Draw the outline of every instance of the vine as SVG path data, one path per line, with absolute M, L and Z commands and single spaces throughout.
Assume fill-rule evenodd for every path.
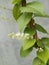
M 40 39 L 37 34 L 37 29 L 40 33 L 41 32 L 45 34 L 49 34 L 48 33 L 42 26 L 37 23 L 35 23 L 34 17 L 44 17 L 49 18 L 49 15 L 46 14 L 44 10 L 43 4 L 39 2 L 35 1 L 27 3 L 26 4 L 26 0 L 13 0 L 12 4 L 13 3 L 14 4 L 13 11 L 13 15 L 15 19 L 18 24 L 20 31 L 20 33 L 14 34 L 16 33 L 12 33 L 11 32 L 10 37 L 15 38 L 22 39 L 23 43 L 21 48 L 20 51 L 20 55 L 21 57 L 25 57 L 28 56 L 32 51 L 34 47 L 36 50 L 37 57 L 35 57 L 32 63 L 32 65 L 49 65 L 49 38 L 45 37 L 44 37 Z

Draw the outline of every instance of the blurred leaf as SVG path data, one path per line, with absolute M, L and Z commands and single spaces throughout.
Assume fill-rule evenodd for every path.
M 40 58 L 44 63 L 48 63 L 47 62 L 49 58 L 49 50 L 45 48 L 44 50 L 43 48 L 43 52 L 42 50 L 40 53 L 38 49 L 37 54 L 38 58 Z
M 43 38 L 41 39 L 43 44 L 49 48 L 49 38 Z
M 49 65 L 49 60 L 48 58 L 47 65 Z
M 20 8 L 21 12 L 24 12 L 22 13 L 26 12 L 33 13 L 35 17 L 49 17 L 49 15 L 48 15 L 44 12 L 44 8 L 42 3 L 35 1 L 33 2 L 28 3 L 25 7 L 22 7 Z
M 46 30 L 40 25 L 39 24 L 35 24 L 35 28 L 39 31 L 45 33 L 47 33 L 48 34 Z
M 34 43 L 35 45 L 36 40 L 34 39 L 24 39 L 23 42 L 23 50 L 26 50 L 32 47 L 33 47 Z
M 20 9 L 19 11 L 20 5 L 16 4 L 17 5 L 14 5 L 13 11 L 13 15 L 15 19 L 16 21 L 21 14 Z
M 21 57 L 26 57 L 27 56 L 32 52 L 33 48 L 32 47 L 27 50 L 23 50 L 23 47 L 21 47 L 20 54 Z
M 12 3 L 13 4 L 17 4 L 21 2 L 21 0 L 13 0 Z
M 20 31 L 24 31 L 23 30 L 30 21 L 32 17 L 32 14 L 30 13 L 23 13 L 18 19 L 17 21 Z
M 35 28 L 31 29 L 30 27 L 26 27 L 24 31 L 24 33 L 27 33 L 31 35 L 34 35 L 36 32 Z
M 33 61 L 32 65 L 47 65 L 45 63 L 41 61 L 37 56 Z
M 37 41 L 37 45 L 42 48 L 47 47 L 49 48 L 49 38 L 43 37 L 45 38 L 40 39 Z
M 44 48 L 44 43 L 43 45 L 42 40 L 39 39 L 37 42 L 37 45 L 42 48 Z

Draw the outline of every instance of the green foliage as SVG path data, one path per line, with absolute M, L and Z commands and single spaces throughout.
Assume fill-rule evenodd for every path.
M 34 39 L 24 39 L 23 42 L 23 50 L 26 50 L 32 47 L 33 47 L 34 43 L 35 45 L 36 40 Z
M 48 63 L 47 62 L 49 58 L 49 50 L 46 48 L 41 51 L 40 48 L 37 52 L 38 59 L 39 57 L 44 63 Z
M 39 32 L 47 33 L 47 32 L 41 25 L 37 24 L 35 24 L 36 30 L 41 31 Z
M 37 42 L 37 45 L 42 48 L 46 47 L 49 48 L 49 38 L 45 38 L 45 37 L 41 39 L 40 38 Z
M 21 14 L 20 10 L 19 10 L 21 5 L 20 4 L 18 5 L 17 3 L 16 6 L 15 4 L 12 12 L 15 19 L 16 21 Z
M 41 39 L 40 38 L 37 42 L 37 44 L 40 48 L 44 48 L 44 44 L 43 44 Z
M 49 60 L 48 58 L 47 65 L 49 65 Z
M 46 65 L 42 60 L 41 62 L 41 58 L 40 60 L 37 56 L 33 61 L 32 65 Z
M 36 32 L 35 28 L 31 29 L 33 28 L 27 27 L 26 27 L 24 31 L 24 33 L 27 33 L 31 35 L 31 36 L 35 34 Z
M 32 65 L 49 65 L 49 60 L 48 59 L 49 59 L 49 38 L 47 38 L 45 37 L 45 38 L 44 37 L 40 39 L 38 38 L 38 35 L 36 34 L 37 33 L 37 29 L 40 32 L 48 34 L 48 32 L 40 25 L 38 23 L 35 23 L 34 17 L 46 17 L 46 18 L 49 18 L 49 15 L 46 14 L 44 10 L 44 7 L 42 3 L 36 1 L 30 2 L 29 3 L 22 2 L 22 0 L 13 0 L 13 2 L 12 2 L 14 4 L 14 7 L 13 7 L 13 15 L 17 23 L 18 23 L 18 25 L 20 32 L 26 33 L 25 34 L 29 34 L 29 36 L 27 38 L 23 37 L 23 34 L 22 35 L 20 34 L 21 37 L 24 39 L 22 40 L 23 42 L 22 42 L 23 43 L 21 49 L 20 49 L 20 55 L 21 57 L 25 57 L 29 55 L 31 51 L 33 50 L 33 47 L 37 49 L 36 53 L 37 52 L 37 57 L 33 61 Z M 14 35 L 12 34 L 10 36 L 13 38 L 14 38 Z M 19 34 L 18 35 L 16 35 L 16 37 L 19 37 Z M 24 5 L 21 4 L 23 3 Z M 25 6 L 25 4 L 27 5 Z M 23 0 L 23 1 L 25 1 Z M 34 21 L 33 21 L 34 20 Z
M 36 18 L 37 16 L 40 17 L 49 17 L 47 14 L 46 16 L 46 13 L 44 11 L 43 5 L 39 2 L 34 1 L 34 2 L 29 3 L 25 6 L 24 7 L 20 7 L 21 12 L 33 13 L 33 14 Z
M 22 57 L 26 57 L 27 56 L 32 52 L 33 48 L 32 47 L 26 50 L 23 50 L 23 47 L 21 47 L 20 52 L 20 56 Z
M 23 13 L 17 20 L 17 21 L 20 31 L 24 31 L 23 30 L 29 22 L 31 20 L 32 16 L 32 14 L 30 13 Z
M 49 38 L 43 38 L 41 39 L 43 44 L 49 48 Z

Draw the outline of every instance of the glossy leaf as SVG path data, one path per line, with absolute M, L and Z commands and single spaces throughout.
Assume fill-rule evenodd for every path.
M 19 11 L 20 5 L 16 4 L 13 9 L 13 15 L 16 21 L 21 14 L 20 9 Z
M 13 0 L 12 3 L 13 4 L 17 4 L 21 2 L 21 0 Z
M 23 50 L 23 47 L 21 47 L 20 54 L 21 57 L 26 57 L 27 56 L 32 52 L 33 48 L 31 48 L 27 50 Z
M 35 1 L 33 2 L 28 3 L 25 7 L 22 7 L 20 8 L 21 12 L 26 12 L 33 13 L 35 17 L 49 17 L 44 11 L 44 8 L 42 3 Z
M 33 61 L 32 65 L 47 65 L 37 57 L 33 60 Z
M 48 63 L 47 62 L 49 58 L 49 50 L 45 48 L 46 49 L 42 49 L 44 50 L 40 52 L 39 49 L 37 53 L 38 58 L 40 58 L 44 63 Z
M 40 25 L 39 24 L 35 24 L 36 29 L 41 32 L 46 33 L 48 34 L 46 30 Z
M 34 39 L 24 39 L 23 42 L 23 50 L 26 50 L 32 47 L 33 47 L 34 43 L 35 45 L 36 40 Z
M 36 32 L 35 28 L 31 29 L 30 27 L 26 27 L 24 31 L 24 33 L 27 33 L 31 35 L 34 35 Z
M 30 21 L 32 17 L 32 14 L 30 13 L 23 13 L 18 19 L 17 21 L 20 31 L 24 31 L 23 30 Z
M 41 39 L 43 44 L 49 48 L 49 38 L 43 38 Z

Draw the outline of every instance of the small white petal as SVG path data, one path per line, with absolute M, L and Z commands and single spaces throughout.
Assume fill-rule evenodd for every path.
M 44 50 L 41 48 L 40 47 L 39 52 L 42 52 Z
M 22 33 L 21 36 L 22 39 L 24 37 L 24 33 Z
M 18 37 L 22 34 L 18 33 L 14 35 L 16 36 L 17 37 Z

